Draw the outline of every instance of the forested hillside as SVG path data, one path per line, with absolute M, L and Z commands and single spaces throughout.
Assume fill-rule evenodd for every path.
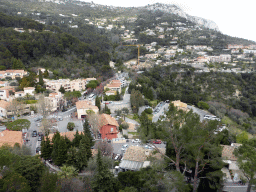
M 180 100 L 186 103 L 200 106 L 199 102 L 202 101 L 207 103 L 209 107 L 207 108 L 212 113 L 221 117 L 228 116 L 239 124 L 244 126 L 253 133 L 255 133 L 256 129 L 254 120 L 256 116 L 256 99 L 255 95 L 256 85 L 256 75 L 252 73 L 243 74 L 227 73 L 217 73 L 213 72 L 207 73 L 197 73 L 193 72 L 193 68 L 189 68 L 183 69 L 184 72 L 177 72 L 182 70 L 178 66 L 174 65 L 173 66 L 163 67 L 156 67 L 144 72 L 142 76 L 138 77 L 137 80 L 130 84 L 130 90 L 135 89 L 140 90 L 148 99 L 152 100 L 156 99 L 161 100 Z M 247 125 L 248 122 L 251 125 Z
M 101 50 L 106 50 L 106 48 L 94 44 L 97 38 L 96 36 L 93 41 L 93 33 L 88 29 L 84 29 L 85 34 L 87 30 L 90 36 L 91 34 L 92 39 L 86 41 L 86 37 L 81 38 L 84 42 L 81 41 L 77 38 L 67 33 L 61 31 L 58 27 L 50 28 L 55 30 L 53 31 L 48 30 L 44 32 L 43 25 L 32 20 L 21 17 L 12 16 L 8 16 L 2 13 L 1 12 L 0 21 L 1 26 L 0 31 L 0 47 L 1 51 L 0 55 L 1 65 L 8 69 L 12 68 L 12 62 L 14 58 L 21 60 L 26 68 L 38 66 L 49 68 L 56 71 L 60 77 L 65 77 L 69 76 L 73 73 L 79 76 L 88 77 L 89 74 L 94 75 L 106 74 L 110 72 L 109 64 L 110 58 L 108 52 Z M 13 27 L 21 27 L 26 31 L 21 33 L 14 30 Z M 34 29 L 38 31 L 30 31 L 26 29 Z

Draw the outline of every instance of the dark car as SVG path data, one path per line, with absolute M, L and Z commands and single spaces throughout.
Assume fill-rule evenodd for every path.
M 38 132 L 38 136 L 41 136 L 42 138 L 43 134 L 42 132 Z
M 32 137 L 37 137 L 37 131 L 35 129 L 32 133 Z
M 41 147 L 37 147 L 36 149 L 36 153 L 40 153 L 38 152 L 41 151 Z

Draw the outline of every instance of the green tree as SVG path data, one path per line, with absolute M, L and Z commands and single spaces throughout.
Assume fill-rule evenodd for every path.
M 39 85 L 43 86 L 44 84 L 42 72 L 43 71 L 39 70 Z
M 31 187 L 31 191 L 36 191 L 40 186 L 40 179 L 43 174 L 43 172 L 45 168 L 43 164 L 40 159 L 36 156 L 30 157 L 32 156 L 19 156 L 21 157 L 16 157 L 16 161 L 12 162 L 14 163 L 13 168 L 14 166 L 14 171 L 18 173 L 28 180 L 28 182 L 30 187 Z
M 41 142 L 41 157 L 45 159 L 49 159 L 51 157 L 52 151 L 52 145 L 50 144 L 50 140 L 48 136 L 46 137 L 44 137 Z
M 113 176 L 113 175 L 109 170 L 104 162 L 103 163 L 101 152 L 102 151 L 98 150 L 97 159 L 97 165 L 96 172 L 93 178 L 92 187 L 95 192 L 110 191 L 116 191 L 116 185 L 115 187 L 116 182 L 114 181 L 115 179 Z
M 73 122 L 68 122 L 67 127 L 67 128 L 69 131 L 73 131 L 75 127 L 75 123 Z
M 101 108 L 101 100 L 97 95 L 95 101 L 95 107 L 96 105 L 99 109 L 100 112 Z
M 79 171 L 83 170 L 83 169 L 88 166 L 87 165 L 89 159 L 92 155 L 91 150 L 90 142 L 87 136 L 85 135 L 83 135 L 83 137 L 80 142 L 78 150 L 76 154 L 76 156 L 77 164 L 76 164 Z
M 78 130 L 77 130 L 74 136 L 74 138 L 72 142 L 72 146 L 77 147 L 78 147 L 83 136 L 81 135 L 83 134 L 79 134 Z
M 40 181 L 41 185 L 39 189 L 40 192 L 48 192 L 52 191 L 56 192 L 59 191 L 60 187 L 57 186 L 58 177 L 57 174 L 53 173 L 50 173 L 47 169 L 47 172 L 46 170 L 42 176 Z
M 120 94 L 118 90 L 117 91 L 117 92 L 115 96 L 115 100 L 118 101 L 120 100 Z
M 243 143 L 248 140 L 248 133 L 245 131 L 243 131 L 243 132 L 237 135 L 236 138 L 236 142 L 239 143 Z
M 78 174 L 76 170 L 73 166 L 67 166 L 65 165 L 60 168 L 61 170 L 62 171 L 58 172 L 58 177 L 61 179 L 69 179 L 77 176 Z
M 49 73 L 47 69 L 46 69 L 44 73 L 43 72 L 43 76 L 44 78 L 48 78 L 49 77 Z
M 248 180 L 248 183 L 247 192 L 250 192 L 251 190 L 252 185 L 256 183 L 255 177 L 256 169 L 256 150 L 255 152 L 256 144 L 256 139 L 251 139 L 247 141 L 244 141 L 243 146 L 242 144 L 239 148 L 235 149 L 234 153 L 235 155 L 238 159 L 237 161 L 240 169 L 241 169 Z
M 85 136 L 86 134 L 87 138 L 89 138 L 91 148 L 94 144 L 93 142 L 93 138 L 91 134 L 90 125 L 87 119 L 85 119 L 83 126 L 83 131 Z
M 55 164 L 59 166 L 63 164 L 66 160 L 67 154 L 67 146 L 64 138 L 62 136 L 59 138 L 54 139 L 52 155 L 53 160 Z
M 60 91 L 63 95 L 65 92 L 65 90 L 63 86 L 61 84 L 60 90 L 59 88 L 59 93 Z
M 20 59 L 16 60 L 18 59 L 14 58 L 13 61 L 12 69 L 24 69 L 25 67 Z
M 27 180 L 27 179 L 22 176 L 18 173 L 10 171 L 3 177 L 3 186 L 2 190 L 0 188 L 0 191 L 5 191 L 5 192 L 10 191 L 24 192 L 28 192 L 32 190 L 31 189 Z

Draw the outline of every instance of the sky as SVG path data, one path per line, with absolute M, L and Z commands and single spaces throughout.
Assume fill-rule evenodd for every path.
M 143 6 L 156 3 L 175 4 L 181 8 L 188 14 L 192 16 L 196 16 L 211 20 L 215 22 L 222 33 L 235 37 L 238 37 L 255 41 L 256 43 L 256 26 L 254 22 L 255 14 L 254 12 L 255 10 L 256 1 L 252 0 L 244 0 L 240 1 L 232 0 L 210 0 L 212 1 L 204 0 L 178 0 L 174 1 L 168 0 L 122 0 L 94 0 L 93 2 L 97 4 L 118 6 L 125 7 L 134 7 Z M 87 2 L 89 0 L 83 0 Z

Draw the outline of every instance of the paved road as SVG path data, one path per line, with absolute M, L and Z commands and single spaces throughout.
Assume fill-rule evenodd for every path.
M 204 115 L 212 115 L 210 113 L 202 110 L 193 106 L 187 105 L 188 110 L 189 109 L 192 109 L 194 113 L 197 113 L 200 117 L 200 121 L 203 121 L 204 119 Z
M 241 185 L 236 183 L 230 182 L 226 182 L 224 187 L 223 190 L 231 192 L 245 192 L 248 186 L 247 184 L 243 185 Z M 254 191 L 252 190 L 251 190 L 252 192 Z
M 169 103 L 165 103 L 164 101 L 164 105 L 163 103 L 162 107 L 158 108 L 161 110 L 157 113 L 153 113 L 153 117 L 152 122 L 157 122 L 159 119 L 161 115 L 162 117 L 165 113 L 165 111 L 167 111 L 169 107 Z

